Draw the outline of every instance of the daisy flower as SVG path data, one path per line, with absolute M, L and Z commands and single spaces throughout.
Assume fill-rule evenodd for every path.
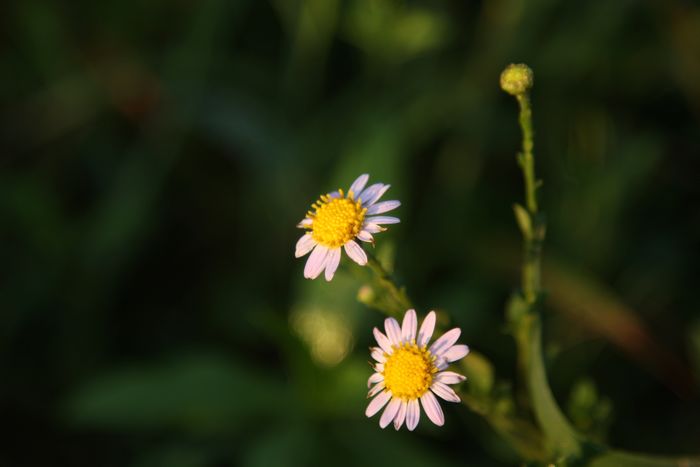
M 379 347 L 371 348 L 371 356 L 377 362 L 374 366 L 375 372 L 368 380 L 369 393 L 368 398 L 373 397 L 365 412 L 367 417 L 371 417 L 386 405 L 378 423 L 384 428 L 393 422 L 395 429 L 400 429 L 404 422 L 410 431 L 414 430 L 418 423 L 420 416 L 419 401 L 428 418 L 435 424 L 441 427 L 444 423 L 444 416 L 436 395 L 449 402 L 459 402 L 460 398 L 449 385 L 465 381 L 465 376 L 449 371 L 444 371 L 450 363 L 465 357 L 469 352 L 467 345 L 454 345 L 461 334 L 460 328 L 455 328 L 445 333 L 428 348 L 428 343 L 433 333 L 437 314 L 433 310 L 427 315 L 417 333 L 417 319 L 415 310 L 411 309 L 406 312 L 401 327 L 394 318 L 386 318 L 385 323 L 385 334 L 375 327 L 373 331 Z
M 374 244 L 373 234 L 387 230 L 381 225 L 400 223 L 399 218 L 379 215 L 392 210 L 400 206 L 400 202 L 396 200 L 378 202 L 391 185 L 378 183 L 365 187 L 370 175 L 362 174 L 354 181 L 345 194 L 342 189 L 325 195 L 321 195 L 319 200 L 312 204 L 312 210 L 308 211 L 306 216 L 297 227 L 309 230 L 297 241 L 295 254 L 297 258 L 311 252 L 304 269 L 304 278 L 315 279 L 325 270 L 325 278 L 328 282 L 332 279 L 340 261 L 342 246 L 350 258 L 363 267 L 367 262 L 367 255 L 355 239 Z

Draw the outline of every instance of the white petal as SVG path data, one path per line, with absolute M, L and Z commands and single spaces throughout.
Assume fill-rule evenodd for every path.
M 355 241 L 351 240 L 344 245 L 345 250 L 349 257 L 355 261 L 358 264 L 362 266 L 366 265 L 367 261 L 367 256 L 363 249 Z
M 375 414 L 388 402 L 392 395 L 390 391 L 383 391 L 373 399 L 368 406 L 365 413 L 367 417 L 371 417 Z
M 449 371 L 440 372 L 435 375 L 435 380 L 445 384 L 456 384 L 465 381 L 466 377 L 457 373 Z
M 375 327 L 373 330 L 374 337 L 381 348 L 384 352 L 390 355 L 392 352 L 391 344 L 389 340 L 380 330 Z
M 394 346 L 399 346 L 401 342 L 401 329 L 396 319 L 390 317 L 385 320 L 385 328 L 386 334 L 393 347 Z
M 401 404 L 401 400 L 397 398 L 393 398 L 387 406 L 384 411 L 380 419 L 379 423 L 381 428 L 384 428 L 389 425 L 393 421 L 397 414 L 400 408 Z
M 421 404 L 428 417 L 435 425 L 440 426 L 444 425 L 444 415 L 438 401 L 435 397 L 432 392 L 428 391 L 420 398 Z
M 377 384 L 372 388 L 369 390 L 367 398 L 375 397 L 374 396 L 385 388 L 385 383 L 383 379 L 382 381 Z
M 417 322 L 417 318 L 416 313 L 414 309 L 409 309 L 406 313 L 403 320 L 402 325 L 402 340 L 405 342 L 410 342 L 416 338 Z
M 452 388 L 438 381 L 434 381 L 430 388 L 434 393 L 443 399 L 450 402 L 461 402 L 459 397 Z
M 297 224 L 297 228 L 306 228 L 311 226 L 313 222 L 312 219 L 307 217 L 308 218 L 305 218 Z
M 371 233 L 379 233 L 387 230 L 387 228 L 382 227 L 376 224 L 370 223 L 365 223 L 363 226 L 363 231 L 365 231 Z
M 469 352 L 469 347 L 466 345 L 454 345 L 448 349 L 444 352 L 443 357 L 449 362 L 453 362 L 458 360 L 466 356 Z
M 443 353 L 451 347 L 458 339 L 462 331 L 458 328 L 453 328 L 444 334 L 431 345 L 429 349 L 430 353 L 436 356 L 441 357 Z
M 352 192 L 355 199 L 357 199 L 357 195 L 362 191 L 366 184 L 369 178 L 369 174 L 362 174 L 353 182 L 349 189 L 348 193 Z
M 419 331 L 417 339 L 417 343 L 419 347 L 426 346 L 432 336 L 434 330 L 436 319 L 436 315 L 434 311 L 430 311 L 423 321 Z
M 401 427 L 403 424 L 406 417 L 407 407 L 408 405 L 406 401 L 402 401 L 398 412 L 394 420 L 394 428 L 398 431 Z
M 368 388 L 373 384 L 379 383 L 380 382 L 384 380 L 384 378 L 382 374 L 378 373 L 374 373 L 369 377 L 368 382 Z
M 374 215 L 384 213 L 393 210 L 397 208 L 401 205 L 400 201 L 396 200 L 386 201 L 377 203 L 371 206 L 367 210 L 366 215 Z
M 368 242 L 373 243 L 374 241 L 372 234 L 365 230 L 361 230 L 357 236 L 357 238 L 365 242 Z
M 328 248 L 319 244 L 312 252 L 307 261 L 304 272 L 304 278 L 314 279 L 319 276 L 325 267 L 328 254 Z
M 378 363 L 374 365 L 374 369 L 376 372 L 383 373 L 384 371 L 384 363 Z
M 377 202 L 390 187 L 390 185 L 386 185 L 378 183 L 369 187 L 364 190 L 360 197 L 361 198 L 363 207 L 368 207 L 372 205 Z
M 408 402 L 406 418 L 406 424 L 409 431 L 413 431 L 417 425 L 419 421 L 420 417 L 420 411 L 419 404 L 418 400 L 415 399 Z
M 372 217 L 368 217 L 366 218 L 366 222 L 370 223 L 379 224 L 395 224 L 400 223 L 400 219 L 396 217 L 390 216 L 374 216 Z
M 341 255 L 341 251 L 339 247 L 329 250 L 325 272 L 325 277 L 326 281 L 331 281 L 338 267 L 340 260 Z
M 386 361 L 385 353 L 381 348 L 377 347 L 376 347 L 372 349 L 371 353 L 371 357 L 376 361 L 380 363 L 382 363 Z
M 310 251 L 316 246 L 317 242 L 313 239 L 312 235 L 307 233 L 300 238 L 296 244 L 295 257 L 299 258 L 300 257 L 306 255 Z
M 365 207 L 374 203 L 369 203 L 368 200 L 374 198 L 377 192 L 383 188 L 385 184 L 379 183 L 375 183 L 366 188 L 360 193 L 356 195 L 355 199 L 361 199 L 363 207 Z

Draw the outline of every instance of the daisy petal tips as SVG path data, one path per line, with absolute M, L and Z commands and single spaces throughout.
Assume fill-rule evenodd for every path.
M 375 362 L 375 371 L 367 381 L 370 388 L 368 396 L 371 400 L 366 411 L 367 417 L 371 417 L 384 408 L 379 423 L 383 429 L 391 423 L 397 431 L 404 425 L 412 432 L 418 424 L 421 406 L 430 421 L 439 426 L 444 425 L 444 416 L 438 398 L 451 402 L 459 402 L 460 398 L 450 386 L 465 381 L 465 376 L 449 371 L 442 371 L 447 367 L 447 363 L 456 361 L 467 355 L 469 350 L 466 345 L 456 344 L 460 329 L 455 328 L 437 339 L 432 346 L 428 346 L 435 322 L 435 312 L 431 311 L 424 320 L 419 330 L 415 311 L 411 309 L 406 312 L 401 327 L 392 317 L 385 321 L 386 336 L 375 327 L 374 334 L 379 346 L 372 349 L 371 355 Z
M 357 240 L 374 244 L 374 235 L 387 229 L 379 224 L 394 224 L 400 222 L 398 218 L 391 216 L 376 216 L 398 208 L 401 202 L 395 200 L 378 202 L 388 189 L 389 185 L 377 183 L 365 188 L 369 179 L 369 174 L 362 174 L 352 183 L 346 193 L 341 189 L 321 196 L 312 206 L 305 218 L 296 226 L 308 231 L 297 242 L 294 253 L 297 258 L 310 254 L 304 269 L 304 278 L 315 279 L 325 272 L 324 276 L 327 281 L 331 281 L 339 264 L 342 248 L 353 261 L 362 266 L 367 264 L 367 256 Z

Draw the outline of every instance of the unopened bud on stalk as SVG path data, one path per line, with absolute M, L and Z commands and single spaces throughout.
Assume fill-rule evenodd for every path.
M 526 64 L 512 64 L 507 66 L 501 74 L 500 79 L 501 88 L 506 92 L 514 96 L 525 94 L 534 84 L 534 76 L 532 71 Z

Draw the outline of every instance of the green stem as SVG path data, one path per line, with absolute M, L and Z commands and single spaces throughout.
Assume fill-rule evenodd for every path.
M 534 135 L 532 127 L 532 115 L 530 103 L 527 93 L 516 95 L 520 110 L 519 117 L 519 122 L 523 136 L 522 145 L 522 152 L 520 156 L 520 164 L 523 170 L 526 205 L 531 214 L 536 214 L 538 209 L 536 195 L 537 183 L 535 177 L 533 149 L 534 145 Z
M 408 296 L 404 287 L 399 287 L 394 278 L 389 272 L 373 254 L 368 253 L 368 266 L 373 271 L 375 280 L 374 285 L 385 292 L 388 296 L 388 300 L 373 300 L 367 304 L 383 311 L 392 316 L 399 317 L 403 315 L 406 310 L 413 308 L 412 303 Z
M 541 289 L 541 246 L 544 239 L 544 223 L 540 221 L 538 214 L 537 191 L 539 183 L 536 178 L 533 150 L 534 140 L 532 125 L 532 113 L 528 95 L 524 93 L 516 96 L 520 108 L 519 121 L 523 136 L 522 143 L 522 150 L 517 159 L 523 173 L 526 207 L 529 220 L 523 230 L 524 240 L 524 261 L 523 259 L 521 285 L 523 293 L 528 303 L 534 304 Z
M 526 211 L 516 206 L 516 218 L 523 234 L 523 260 L 521 276 L 521 294 L 514 294 L 508 308 L 508 318 L 517 344 L 519 368 L 526 387 L 529 401 L 536 419 L 545 436 L 545 443 L 553 458 L 581 456 L 580 438 L 561 411 L 555 400 L 548 383 L 542 353 L 541 324 L 538 299 L 541 295 L 541 254 L 545 233 L 545 224 L 538 210 L 537 195 L 538 182 L 536 178 L 533 150 L 534 145 L 532 123 L 532 113 L 528 95 L 525 91 L 515 96 L 520 107 L 519 122 L 522 132 L 522 151 L 518 156 L 518 161 L 523 173 Z
M 536 419 L 546 438 L 545 444 L 550 452 L 554 457 L 573 457 L 581 455 L 580 440 L 579 436 L 563 414 L 556 401 L 549 386 L 542 354 L 541 323 L 539 315 L 530 304 L 522 303 L 525 312 L 518 317 L 515 328 L 515 335 L 519 356 L 519 365 L 527 387 L 530 402 Z

